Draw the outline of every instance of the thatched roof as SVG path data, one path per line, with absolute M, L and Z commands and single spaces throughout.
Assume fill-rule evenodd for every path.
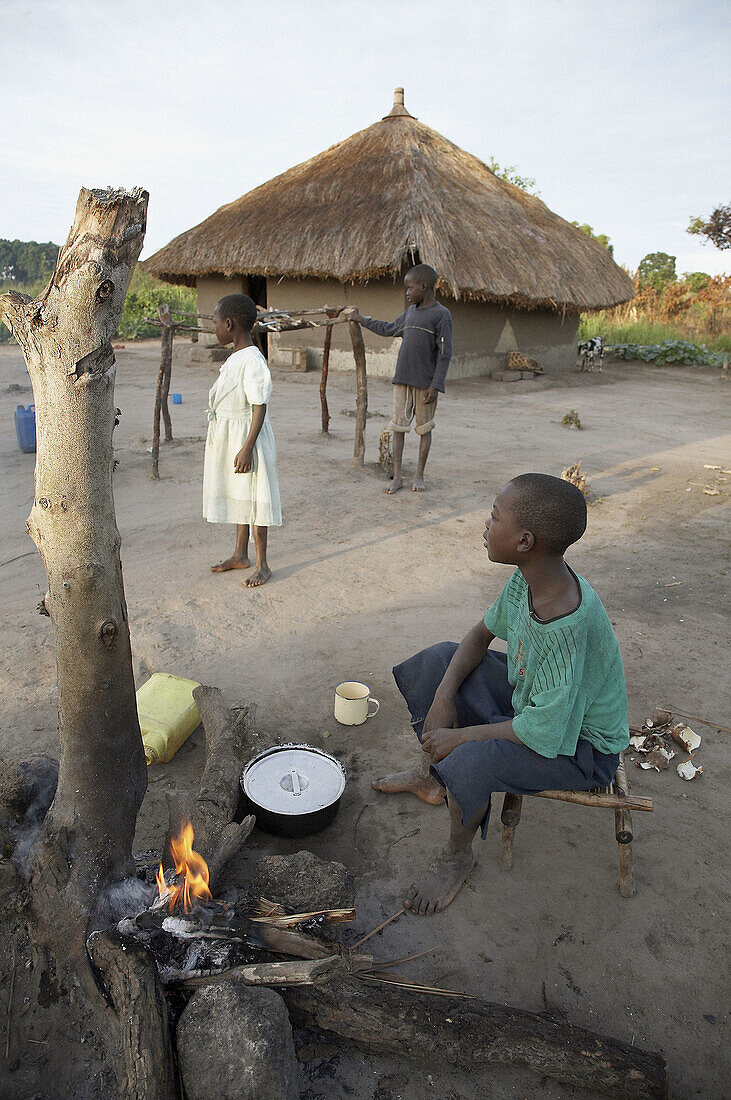
M 632 298 L 635 290 L 627 274 L 615 264 L 608 250 L 549 210 L 541 200 L 496 177 L 486 165 L 410 115 L 403 105 L 403 89 L 398 89 L 393 110 L 385 118 L 217 210 L 203 222 L 173 240 L 144 263 L 145 270 L 166 282 L 192 285 L 203 275 L 249 275 L 326 278 L 361 283 L 387 276 L 398 278 L 415 257 L 439 271 L 439 288 L 451 297 L 504 302 L 527 308 L 543 306 L 571 311 L 607 307 Z

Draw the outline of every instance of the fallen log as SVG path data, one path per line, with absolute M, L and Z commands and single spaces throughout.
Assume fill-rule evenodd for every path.
M 293 1025 L 330 1032 L 365 1049 L 411 1057 L 422 1063 L 447 1063 L 473 1075 L 495 1063 L 520 1065 L 565 1084 L 628 1100 L 662 1100 L 668 1096 L 667 1067 L 662 1054 L 643 1051 L 608 1037 L 531 1012 L 457 995 L 437 998 L 381 983 L 351 977 L 316 987 L 281 989 Z
M 187 820 L 193 824 L 195 850 L 202 855 L 209 867 L 210 883 L 214 884 L 222 873 L 228 861 L 238 852 L 254 826 L 255 819 L 249 816 L 239 823 L 235 821 L 240 795 L 240 774 L 245 763 L 263 747 L 254 725 L 256 709 L 253 703 L 233 709 L 227 705 L 219 688 L 202 685 L 194 690 L 194 696 L 206 734 L 205 762 L 196 796 L 178 792 L 167 795 L 169 818 L 168 832 L 163 849 L 163 865 L 171 866 L 170 838 L 179 835 L 181 827 Z

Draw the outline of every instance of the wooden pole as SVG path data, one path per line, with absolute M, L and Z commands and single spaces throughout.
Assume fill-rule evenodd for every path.
M 365 447 L 365 438 L 368 398 L 366 368 L 366 354 L 361 329 L 357 321 L 350 319 L 348 323 L 353 349 L 356 373 L 356 426 L 353 465 L 360 466 L 364 465 Z
M 503 827 L 500 856 L 500 864 L 502 869 L 511 869 L 513 860 L 513 847 L 515 830 L 520 821 L 521 816 L 522 796 L 507 792 L 504 797 L 501 819 Z
M 159 479 L 160 418 L 162 413 L 165 427 L 166 441 L 172 441 L 172 426 L 167 401 L 170 383 L 174 326 L 168 305 L 165 303 L 158 307 L 158 314 L 161 326 L 161 357 L 156 386 L 153 420 L 152 463 L 152 480 Z
M 172 426 L 168 402 L 171 377 L 173 350 L 173 341 L 176 327 L 174 323 L 167 304 L 162 304 L 158 309 L 158 315 L 163 323 L 161 342 L 161 365 L 164 369 L 162 382 L 161 403 L 162 416 L 165 429 L 165 442 L 173 441 Z
M 326 392 L 329 364 L 329 359 L 332 336 L 332 324 L 327 324 L 324 343 L 322 370 L 320 385 L 321 417 L 321 421 L 322 425 L 321 430 L 323 434 L 328 434 L 330 417 L 329 414 Z

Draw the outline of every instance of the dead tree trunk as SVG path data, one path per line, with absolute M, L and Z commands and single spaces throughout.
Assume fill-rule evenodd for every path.
M 368 397 L 366 367 L 366 353 L 361 328 L 357 321 L 348 320 L 355 362 L 357 391 L 356 402 L 356 426 L 353 465 L 363 465 L 365 453 L 365 438 L 367 415 Z
M 178 1095 L 177 1078 L 172 1051 L 167 1006 L 155 963 L 144 946 L 126 941 L 116 931 L 102 931 L 93 934 L 88 945 L 92 961 L 102 976 L 106 993 L 117 1016 L 120 1032 L 122 1055 L 125 1067 L 125 1078 L 121 1083 L 120 1100 L 173 1100 Z
M 58 786 L 33 854 L 30 889 L 36 979 L 42 983 L 44 966 L 68 1002 L 71 1028 L 80 983 L 85 994 L 87 1017 L 96 1005 L 95 1025 L 119 1048 L 119 1042 L 88 965 L 86 939 L 92 919 L 109 886 L 133 873 L 132 846 L 136 818 L 147 786 L 146 768 L 137 715 L 129 632 L 112 489 L 115 362 L 111 342 L 120 320 L 128 284 L 144 240 L 148 196 L 145 191 L 81 190 L 74 222 L 48 288 L 35 300 L 13 293 L 0 297 L 0 315 L 9 322 L 25 356 L 33 387 L 37 424 L 35 496 L 27 526 L 46 567 L 57 660 L 60 755 Z

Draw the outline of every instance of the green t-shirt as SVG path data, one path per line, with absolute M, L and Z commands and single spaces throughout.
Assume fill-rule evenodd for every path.
M 577 576 L 582 600 L 574 612 L 551 621 L 539 620 L 533 611 L 529 585 L 517 569 L 496 601 L 484 616 L 484 624 L 491 633 L 507 642 L 509 682 L 513 688 L 514 730 L 521 742 L 546 758 L 575 754 L 579 737 L 587 740 L 603 753 L 619 753 L 629 746 L 627 693 L 619 645 L 601 600 L 584 578 Z

